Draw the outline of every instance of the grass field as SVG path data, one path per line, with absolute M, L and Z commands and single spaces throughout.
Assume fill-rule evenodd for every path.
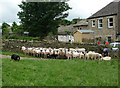
M 117 60 L 107 61 L 99 61 L 81 60 L 76 59 L 74 60 L 39 60 L 41 59 L 33 60 L 20 60 L 20 62 L 16 62 L 12 60 L 3 58 L 2 61 L 2 85 L 5 86 L 117 86 L 118 84 L 118 62 Z

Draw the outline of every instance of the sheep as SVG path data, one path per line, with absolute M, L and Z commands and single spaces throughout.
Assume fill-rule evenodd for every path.
M 85 58 L 88 59 L 93 59 L 93 54 L 94 52 L 93 51 L 89 51 L 89 52 L 85 54 Z
M 82 52 L 80 52 L 79 57 L 81 60 L 83 57 L 83 60 L 85 56 L 84 55 Z
M 31 47 L 27 48 L 24 46 L 22 46 L 22 49 L 21 49 L 25 55 L 26 54 L 27 54 L 39 57 L 39 56 L 44 57 L 48 57 L 59 58 L 64 59 L 69 58 L 67 59 L 76 58 L 81 58 L 79 59 L 84 58 L 89 59 L 93 59 L 97 60 L 95 59 L 101 60 L 102 56 L 102 55 L 93 51 L 88 51 L 90 52 L 86 53 L 84 48 L 75 48 L 77 49 L 72 48 L 66 49 L 68 48 L 57 48 L 59 49 L 53 48 L 55 49 L 49 48 L 43 48 L 41 47 L 37 48 Z
M 76 48 L 77 53 L 78 52 L 82 52 L 85 53 L 85 48 Z
M 38 57 L 39 57 L 41 52 L 40 49 L 35 49 L 34 51 L 34 55 Z
M 27 50 L 28 49 L 24 46 L 23 45 L 21 49 L 25 55 L 28 53 Z
M 79 57 L 79 53 L 77 51 L 73 51 L 73 58 L 75 58 Z
M 111 60 L 111 57 L 107 56 L 106 57 L 102 57 L 101 60 L 105 60 L 106 61 Z
M 27 48 L 28 53 L 29 55 L 33 55 L 33 50 L 32 52 L 33 48 Z
M 99 61 L 102 56 L 102 54 L 97 53 L 93 51 L 88 51 L 90 52 L 86 53 L 85 58 L 88 59 L 95 59 L 96 60 L 97 58 Z
M 67 59 L 66 54 L 65 50 L 64 52 L 62 48 L 62 51 L 60 48 L 58 55 L 58 57 L 56 58 L 61 59 Z
M 76 50 L 73 48 L 69 48 L 69 50 L 73 52 L 74 51 Z
M 72 59 L 73 57 L 72 51 L 68 51 L 66 52 L 66 56 L 68 59 Z
M 54 51 L 53 50 L 53 54 L 49 55 L 51 54 L 47 55 L 47 58 L 52 58 L 56 59 L 58 55 L 54 53 L 56 52 Z
M 20 56 L 19 55 L 14 54 L 11 56 L 11 60 L 12 59 L 16 61 L 19 61 L 20 60 Z

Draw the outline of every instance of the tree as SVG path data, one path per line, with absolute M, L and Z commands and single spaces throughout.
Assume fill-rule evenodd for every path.
M 4 34 L 9 33 L 10 29 L 9 30 L 10 25 L 4 22 L 3 24 L 2 22 L 2 28 L 1 26 L 2 30 L 3 35 Z
M 72 23 L 76 24 L 78 20 L 79 21 L 81 19 L 78 18 L 74 18 L 76 19 L 72 19 Z
M 23 32 L 22 25 L 20 25 L 18 26 L 16 22 L 13 22 L 11 29 L 12 29 L 12 32 L 16 33 L 20 34 L 18 33 L 22 34 Z
M 13 22 L 11 29 L 12 29 L 12 32 L 16 32 L 18 30 L 18 26 L 16 22 Z
M 18 12 L 19 19 L 20 19 L 23 26 L 24 31 L 28 31 L 30 35 L 34 36 L 38 36 L 42 38 L 46 36 L 51 32 L 54 34 L 57 34 L 57 29 L 59 25 L 61 19 L 62 19 L 68 16 L 68 13 L 62 13 L 64 12 L 70 9 L 70 8 L 67 3 L 63 2 L 31 2 L 33 3 L 27 2 L 29 3 L 25 2 L 21 2 L 23 3 L 18 6 L 23 10 L 20 12 Z
M 60 24 L 65 26 L 68 25 L 72 24 L 72 22 L 68 20 L 64 19 L 63 18 L 60 22 Z

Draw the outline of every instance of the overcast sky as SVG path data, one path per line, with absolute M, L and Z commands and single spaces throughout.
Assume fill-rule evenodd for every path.
M 72 20 L 72 19 L 80 17 L 81 18 L 86 18 L 90 16 L 95 13 L 95 12 L 99 10 L 114 0 L 71 0 L 69 1 L 68 2 L 69 6 L 72 7 L 72 10 L 67 11 L 69 12 L 69 16 L 67 18 L 68 20 Z M 18 11 L 20 11 L 20 8 L 18 6 L 21 2 L 23 0 L 0 0 L 0 23 L 5 22 L 10 23 L 15 22 L 13 21 L 19 22 L 17 15 Z

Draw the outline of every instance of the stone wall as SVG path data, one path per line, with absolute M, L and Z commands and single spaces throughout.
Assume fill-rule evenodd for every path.
M 100 52 L 99 46 L 95 46 L 94 44 L 87 44 L 73 43 L 72 44 L 70 43 L 54 42 L 50 42 L 46 41 L 40 42 L 42 41 L 29 41 L 23 40 L 25 41 L 15 40 L 2 40 L 2 50 L 9 52 L 11 52 L 22 53 L 21 48 L 22 46 L 29 47 L 40 47 L 49 48 L 47 47 L 56 48 L 77 48 L 75 47 L 81 48 L 85 48 L 87 52 L 88 51 L 93 51 Z M 115 53 L 110 51 L 110 55 L 113 57 L 117 54 L 119 57 L 120 54 L 116 53 L 115 51 Z
M 54 42 L 42 41 L 43 42 L 39 41 L 29 41 L 23 40 L 25 41 L 21 40 L 2 40 L 2 48 L 4 51 L 13 52 L 21 52 L 21 48 L 22 46 L 29 47 L 39 47 L 50 48 L 48 47 L 55 48 L 65 48 L 63 47 L 68 48 L 76 48 L 77 47 L 82 48 L 86 48 L 87 51 L 91 50 L 95 50 L 96 48 L 97 47 L 93 45 L 95 44 L 85 44 L 75 43 L 71 43 L 57 42 L 59 41 Z

